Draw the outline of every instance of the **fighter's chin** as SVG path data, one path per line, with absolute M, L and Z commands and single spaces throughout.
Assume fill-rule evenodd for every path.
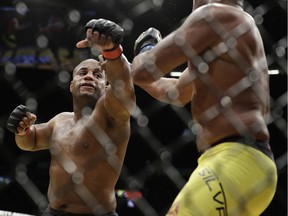
M 80 89 L 79 92 L 81 95 L 95 95 L 96 94 L 96 90 L 93 88 L 82 88 L 84 89 Z
M 96 100 L 100 97 L 99 93 L 101 92 L 95 90 L 95 88 L 92 92 L 92 90 L 82 90 L 78 91 L 78 96 L 79 98 L 96 99 Z
M 95 92 L 91 93 L 93 92 L 80 92 L 79 96 L 82 97 L 95 98 L 96 98 L 96 96 Z

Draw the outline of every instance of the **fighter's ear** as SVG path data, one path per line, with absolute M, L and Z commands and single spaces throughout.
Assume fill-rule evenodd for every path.
M 70 92 L 72 92 L 72 80 L 70 83 Z

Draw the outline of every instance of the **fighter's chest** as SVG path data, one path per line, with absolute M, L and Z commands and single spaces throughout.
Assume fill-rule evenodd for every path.
M 54 130 L 52 137 L 50 146 L 50 150 L 52 154 L 56 154 L 65 152 L 75 156 L 84 154 L 88 154 L 100 150 L 101 144 L 97 139 L 97 138 L 93 136 L 85 126 L 81 125 L 71 125 L 67 124 L 69 125 L 63 125 L 56 128 Z

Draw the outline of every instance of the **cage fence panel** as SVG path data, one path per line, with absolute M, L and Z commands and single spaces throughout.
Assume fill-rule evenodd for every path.
M 65 111 L 72 111 L 72 100 L 69 90 L 72 68 L 83 59 L 93 56 L 88 49 L 80 50 L 75 49 L 75 43 L 84 37 L 82 29 L 87 20 L 99 17 L 113 20 L 124 27 L 126 34 L 123 44 L 125 56 L 132 61 L 134 41 L 141 32 L 152 26 L 162 31 L 164 36 L 178 27 L 188 15 L 192 7 L 192 2 L 183 0 L 153 1 L 91 1 L 84 3 L 73 1 L 49 1 L 45 5 L 31 1 L 0 1 L 1 19 L 0 62 L 1 66 L 0 83 L 2 101 L 0 111 L 0 158 L 1 162 L 0 175 L 0 215 L 38 215 L 48 206 L 47 195 L 49 176 L 50 155 L 49 151 L 26 152 L 19 149 L 15 143 L 14 136 L 6 128 L 6 122 L 12 110 L 20 104 L 25 104 L 38 116 L 37 123 L 46 122 L 58 113 Z M 199 125 L 192 120 L 190 103 L 181 108 L 157 101 L 135 85 L 137 107 L 131 118 L 131 135 L 123 167 L 115 189 L 115 195 L 117 199 L 117 211 L 119 215 L 148 216 L 160 216 L 166 213 L 178 193 L 188 180 L 192 171 L 196 168 L 199 155 L 195 145 Z M 244 8 L 254 19 L 260 31 L 264 44 L 269 71 L 270 99 L 270 114 L 268 126 L 270 133 L 270 143 L 274 155 L 278 173 L 277 190 L 271 203 L 262 215 L 287 216 L 287 4 L 285 0 L 251 1 L 245 1 Z M 219 103 L 208 108 L 200 118 L 206 123 L 219 115 L 224 115 L 231 125 L 242 135 L 250 132 L 229 106 L 232 100 L 248 88 L 252 89 L 255 97 L 261 97 L 262 86 L 257 86 L 257 72 L 247 70 L 247 63 L 234 44 L 236 40 L 248 31 L 247 26 L 239 24 L 229 34 L 218 20 L 208 11 L 202 18 L 223 41 L 200 56 L 188 45 L 180 33 L 176 40 L 184 40 L 183 44 L 179 46 L 199 71 L 196 76 L 207 88 L 213 92 Z M 243 72 L 243 78 L 225 91 L 217 87 L 208 72 L 210 62 L 218 58 L 224 51 Z M 74 190 L 91 209 L 102 207 L 84 184 L 83 175 L 74 160 L 68 156 L 59 158 L 59 162 L 75 184 Z M 107 153 L 110 166 L 118 170 L 121 163 L 115 154 L 117 148 L 101 128 L 96 129 L 92 127 L 88 129 L 102 145 L 103 150 Z M 244 210 L 247 200 L 242 198 L 269 185 L 269 179 L 241 192 L 244 197 L 238 196 L 242 207 L 235 210 L 235 215 Z M 22 27 L 21 30 L 11 29 L 13 23 Z M 230 164 L 223 164 L 222 170 Z M 60 149 L 54 149 L 55 155 Z M 261 66 L 264 62 L 256 62 Z

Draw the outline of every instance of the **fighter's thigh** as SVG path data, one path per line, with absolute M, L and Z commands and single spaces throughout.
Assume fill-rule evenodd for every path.
M 183 216 L 220 215 L 224 215 L 227 210 L 226 203 L 226 198 L 224 189 L 221 182 L 216 174 L 216 171 L 208 166 L 200 166 L 195 169 L 191 176 L 189 180 L 180 192 L 176 198 L 172 206 L 167 215 Z
M 201 165 L 197 167 L 184 187 L 175 200 L 170 210 L 168 215 L 186 216 L 207 216 L 230 215 L 245 216 L 260 215 L 268 205 L 272 199 L 276 188 L 276 168 L 272 160 L 257 150 L 244 145 L 237 145 L 228 143 L 217 147 L 209 152 L 212 153 L 218 152 L 217 157 L 209 157 L 209 153 L 205 155 L 205 159 L 200 160 Z M 218 151 L 222 149 L 226 151 Z

